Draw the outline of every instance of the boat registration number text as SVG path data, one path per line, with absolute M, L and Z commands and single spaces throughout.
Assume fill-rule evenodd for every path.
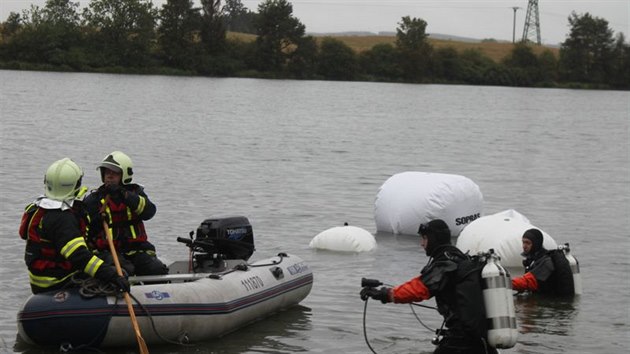
M 264 287 L 264 284 L 262 280 L 259 276 L 254 276 L 246 279 L 241 280 L 241 284 L 244 286 L 247 291 L 250 291 L 258 289 Z

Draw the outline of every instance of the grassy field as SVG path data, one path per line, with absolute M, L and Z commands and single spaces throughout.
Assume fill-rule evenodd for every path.
M 513 43 L 501 42 L 481 42 L 477 43 L 449 40 L 433 39 L 429 38 L 429 42 L 433 45 L 434 48 L 452 47 L 459 52 L 469 49 L 478 49 L 485 55 L 496 62 L 500 61 L 509 54 L 513 47 Z M 349 36 L 334 35 L 329 37 L 337 39 L 343 42 L 358 53 L 370 49 L 377 44 L 390 44 L 394 45 L 396 38 L 395 36 Z M 559 53 L 559 48 L 534 45 L 532 50 L 538 55 L 546 50 L 551 51 L 557 58 Z M 228 38 L 246 41 L 252 41 L 255 37 L 254 35 L 238 33 L 228 33 Z M 316 37 L 317 41 L 326 37 Z

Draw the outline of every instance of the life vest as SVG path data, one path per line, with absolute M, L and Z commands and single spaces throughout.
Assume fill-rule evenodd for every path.
M 49 210 L 39 207 L 32 203 L 26 207 L 20 223 L 19 234 L 21 238 L 27 241 L 25 252 L 25 262 L 29 270 L 31 283 L 41 287 L 41 284 L 46 284 L 53 285 L 63 281 L 74 273 L 73 267 L 72 263 L 61 254 L 57 249 L 53 241 L 49 240 L 44 229 L 44 220 L 49 213 Z M 80 237 L 84 238 L 87 234 L 89 222 L 89 216 L 78 207 L 74 207 L 68 210 L 78 219 L 80 230 Z
M 109 198 L 100 200 L 99 206 L 105 221 L 109 227 L 116 249 L 120 249 L 126 251 L 133 248 L 133 244 L 138 244 L 147 242 L 148 238 L 143 222 L 123 201 L 117 202 Z M 93 241 L 95 248 L 99 250 L 109 250 L 109 245 L 106 238 L 106 234 L 101 230 Z

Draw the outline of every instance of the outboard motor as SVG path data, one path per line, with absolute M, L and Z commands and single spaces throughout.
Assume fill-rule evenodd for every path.
M 225 259 L 237 259 L 248 260 L 255 250 L 252 226 L 247 218 L 243 216 L 229 216 L 225 217 L 215 217 L 204 220 L 197 229 L 196 236 L 194 241 L 195 245 L 202 247 L 205 253 Z

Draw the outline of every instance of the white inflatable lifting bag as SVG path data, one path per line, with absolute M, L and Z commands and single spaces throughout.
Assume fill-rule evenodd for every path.
M 422 172 L 404 172 L 392 176 L 380 187 L 375 201 L 374 214 L 377 231 L 398 234 L 416 235 L 420 224 L 435 219 L 442 219 L 447 223 L 451 231 L 452 236 L 457 236 L 466 225 L 482 215 L 483 209 L 483 196 L 478 186 L 471 180 L 463 176 L 446 174 Z
M 522 268 L 522 262 L 524 258 L 521 254 L 523 252 L 522 245 L 522 236 L 525 231 L 532 228 L 539 229 L 543 234 L 543 246 L 548 250 L 556 249 L 557 245 L 555 240 L 541 229 L 531 224 L 526 217 L 514 210 L 510 209 L 498 213 L 482 217 L 471 222 L 460 234 L 455 245 L 464 253 L 469 251 L 472 256 L 480 252 L 485 252 L 492 248 L 500 258 L 501 265 L 507 267 Z
M 374 236 L 367 231 L 361 228 L 353 226 L 343 226 L 339 227 L 334 227 L 321 232 L 312 239 L 309 245 L 310 248 L 330 250 L 334 251 L 353 252 L 363 252 L 373 250 L 377 245 Z

